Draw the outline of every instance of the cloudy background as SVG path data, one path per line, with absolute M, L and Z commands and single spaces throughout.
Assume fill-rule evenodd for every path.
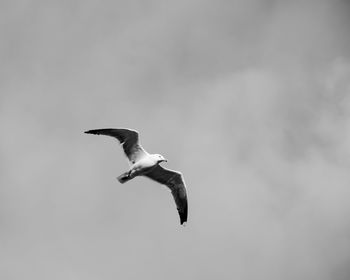
M 350 275 L 350 2 L 345 0 L 292 1 L 256 0 L 105 1 L 81 0 L 65 1 L 5 0 L 0 3 L 0 225 L 0 278 L 4 280 L 31 279 L 75 280 L 104 279 L 267 279 L 348 280 Z M 174 203 L 167 189 L 141 177 L 121 186 L 115 178 L 128 168 L 122 152 L 113 138 L 84 135 L 83 130 L 104 127 L 131 127 L 140 131 L 142 142 L 149 152 L 162 153 L 169 161 L 166 166 L 184 172 L 189 194 L 189 224 L 184 228 L 180 226 Z

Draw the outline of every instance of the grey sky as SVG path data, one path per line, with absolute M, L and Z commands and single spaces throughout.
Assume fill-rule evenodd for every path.
M 350 7 L 348 1 L 274 1 L 270 0 L 200 1 L 196 0 L 178 1 L 46 1 L 14 0 L 0 3 L 0 125 L 3 131 L 0 141 L 0 279 L 201 279 L 345 280 L 349 278 L 350 244 L 350 187 L 350 56 Z M 167 189 L 141 177 L 121 186 L 115 178 L 128 168 L 120 147 L 111 138 L 83 135 L 84 130 L 104 127 L 130 127 L 140 131 L 142 144 L 149 152 L 162 153 L 169 161 L 166 166 L 184 173 L 189 195 L 189 221 L 186 228 L 180 228 L 174 202 Z

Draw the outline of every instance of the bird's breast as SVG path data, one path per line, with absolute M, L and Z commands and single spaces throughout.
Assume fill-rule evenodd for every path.
M 146 157 L 141 159 L 134 164 L 133 163 L 132 169 L 140 170 L 147 169 L 154 167 L 154 166 L 158 163 L 153 160 L 150 158 Z

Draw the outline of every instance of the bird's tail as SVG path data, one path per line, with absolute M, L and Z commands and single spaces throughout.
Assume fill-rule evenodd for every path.
M 132 179 L 134 177 L 130 176 L 130 172 L 126 172 L 117 177 L 118 181 L 123 184 Z

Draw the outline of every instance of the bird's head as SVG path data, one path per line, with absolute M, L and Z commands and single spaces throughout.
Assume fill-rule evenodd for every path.
M 164 162 L 168 162 L 167 161 L 163 156 L 159 154 L 156 154 L 154 155 L 156 160 L 157 160 L 158 163 Z

